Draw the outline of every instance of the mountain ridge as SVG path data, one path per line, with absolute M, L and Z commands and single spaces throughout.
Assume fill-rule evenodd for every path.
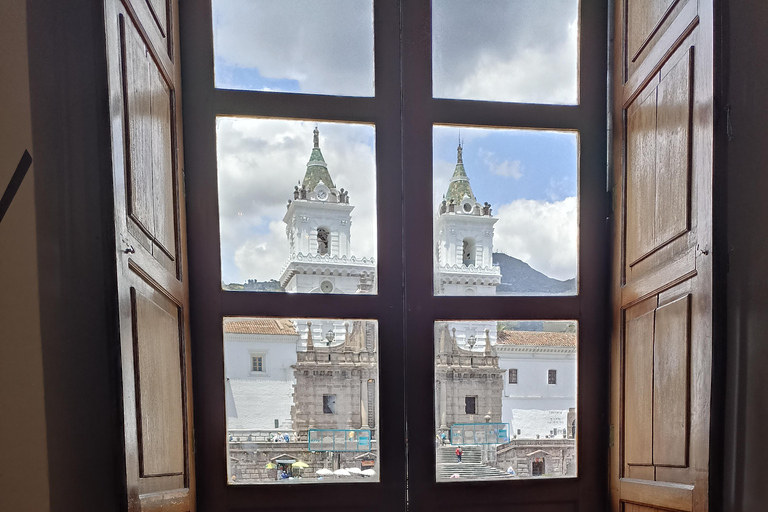
M 498 264 L 502 275 L 501 283 L 497 288 L 497 294 L 559 295 L 572 295 L 576 293 L 576 279 L 560 280 L 552 278 L 533 268 L 521 260 L 500 252 L 493 252 L 493 264 Z

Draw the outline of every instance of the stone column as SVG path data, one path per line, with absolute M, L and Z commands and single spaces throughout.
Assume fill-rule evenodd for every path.
M 439 386 L 440 398 L 440 429 L 444 430 L 448 430 L 447 421 L 447 416 L 446 407 L 447 409 L 446 385 L 445 381 L 441 381 L 443 382 L 438 382 Z
M 359 381 L 360 399 L 361 428 L 369 428 L 368 415 L 367 406 L 368 408 L 367 385 L 367 376 L 361 371 L 361 376 Z

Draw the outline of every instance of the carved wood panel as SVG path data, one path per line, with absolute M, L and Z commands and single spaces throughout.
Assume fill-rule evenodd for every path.
M 174 152 L 174 94 L 141 34 L 130 20 L 125 18 L 121 28 L 123 91 L 125 132 L 126 174 L 126 203 L 129 220 L 128 229 L 157 262 L 170 272 L 176 272 L 176 256 L 178 243 L 177 220 L 177 189 Z
M 683 468 L 688 466 L 690 381 L 689 377 L 691 364 L 690 345 L 691 299 L 689 294 L 677 291 L 673 299 L 667 302 L 666 294 L 653 296 L 625 310 L 624 383 L 624 448 L 625 476 L 632 479 L 655 480 L 660 476 L 658 466 Z M 688 282 L 677 288 L 685 292 Z
M 132 306 L 137 413 L 140 472 L 141 477 L 180 475 L 184 473 L 184 430 L 182 394 L 181 347 L 180 314 L 179 307 L 158 291 L 147 286 L 143 290 L 131 289 Z
M 653 402 L 654 328 L 654 309 L 627 321 L 625 344 L 625 460 L 628 465 L 652 465 Z
M 658 509 L 641 505 L 630 503 L 624 503 L 624 512 L 663 512 Z
M 678 0 L 627 0 L 627 35 L 628 53 L 633 61 L 638 53 L 655 31 L 658 26 L 662 21 L 668 11 Z
M 687 467 L 689 401 L 690 335 L 690 294 L 681 298 L 660 307 L 656 310 L 656 321 L 654 347 L 653 388 L 653 464 L 659 466 Z
M 697 13 L 697 0 L 624 0 L 626 12 L 624 27 L 626 38 L 626 45 L 624 53 L 624 64 L 625 79 L 642 69 L 643 62 L 649 58 L 653 59 L 653 54 L 670 44 L 668 39 L 678 37 L 676 31 L 680 29 L 679 25 L 686 25 Z
M 687 246 L 685 240 L 661 253 L 660 251 L 691 229 L 691 114 L 692 90 L 691 65 L 693 48 L 691 48 L 678 60 L 657 73 L 627 109 L 626 140 L 627 161 L 626 166 L 626 282 L 630 281 L 675 257 Z M 647 259 L 656 253 L 656 257 L 642 264 L 642 260 Z

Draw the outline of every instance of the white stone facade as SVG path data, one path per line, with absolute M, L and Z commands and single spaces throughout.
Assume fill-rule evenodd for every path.
M 435 422 L 440 433 L 448 431 L 453 424 L 464 423 L 501 422 L 502 415 L 503 371 L 499 367 L 497 354 L 492 345 L 483 343 L 480 347 L 476 346 L 471 348 L 457 344 L 456 330 L 445 323 L 437 323 L 435 329 L 436 350 L 435 383 Z M 471 399 L 474 412 L 468 407 L 467 398 Z
M 373 321 L 357 320 L 340 324 L 345 333 L 344 341 L 328 343 L 328 339 L 305 336 L 300 350 L 295 354 L 293 404 L 291 411 L 292 424 L 300 438 L 306 438 L 308 429 L 370 429 L 374 437 L 378 420 L 378 380 L 377 324 Z M 315 332 L 314 323 L 309 327 Z M 339 329 L 338 321 L 334 328 Z

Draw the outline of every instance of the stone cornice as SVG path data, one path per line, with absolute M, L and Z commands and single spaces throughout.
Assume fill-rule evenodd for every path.
M 349 275 L 351 271 L 369 273 L 373 274 L 376 270 L 376 263 L 374 258 L 358 258 L 354 256 L 348 257 L 344 256 L 316 255 L 299 253 L 294 255 L 285 263 L 281 272 L 280 282 L 282 286 L 286 286 L 293 275 L 310 273 L 320 275 Z

